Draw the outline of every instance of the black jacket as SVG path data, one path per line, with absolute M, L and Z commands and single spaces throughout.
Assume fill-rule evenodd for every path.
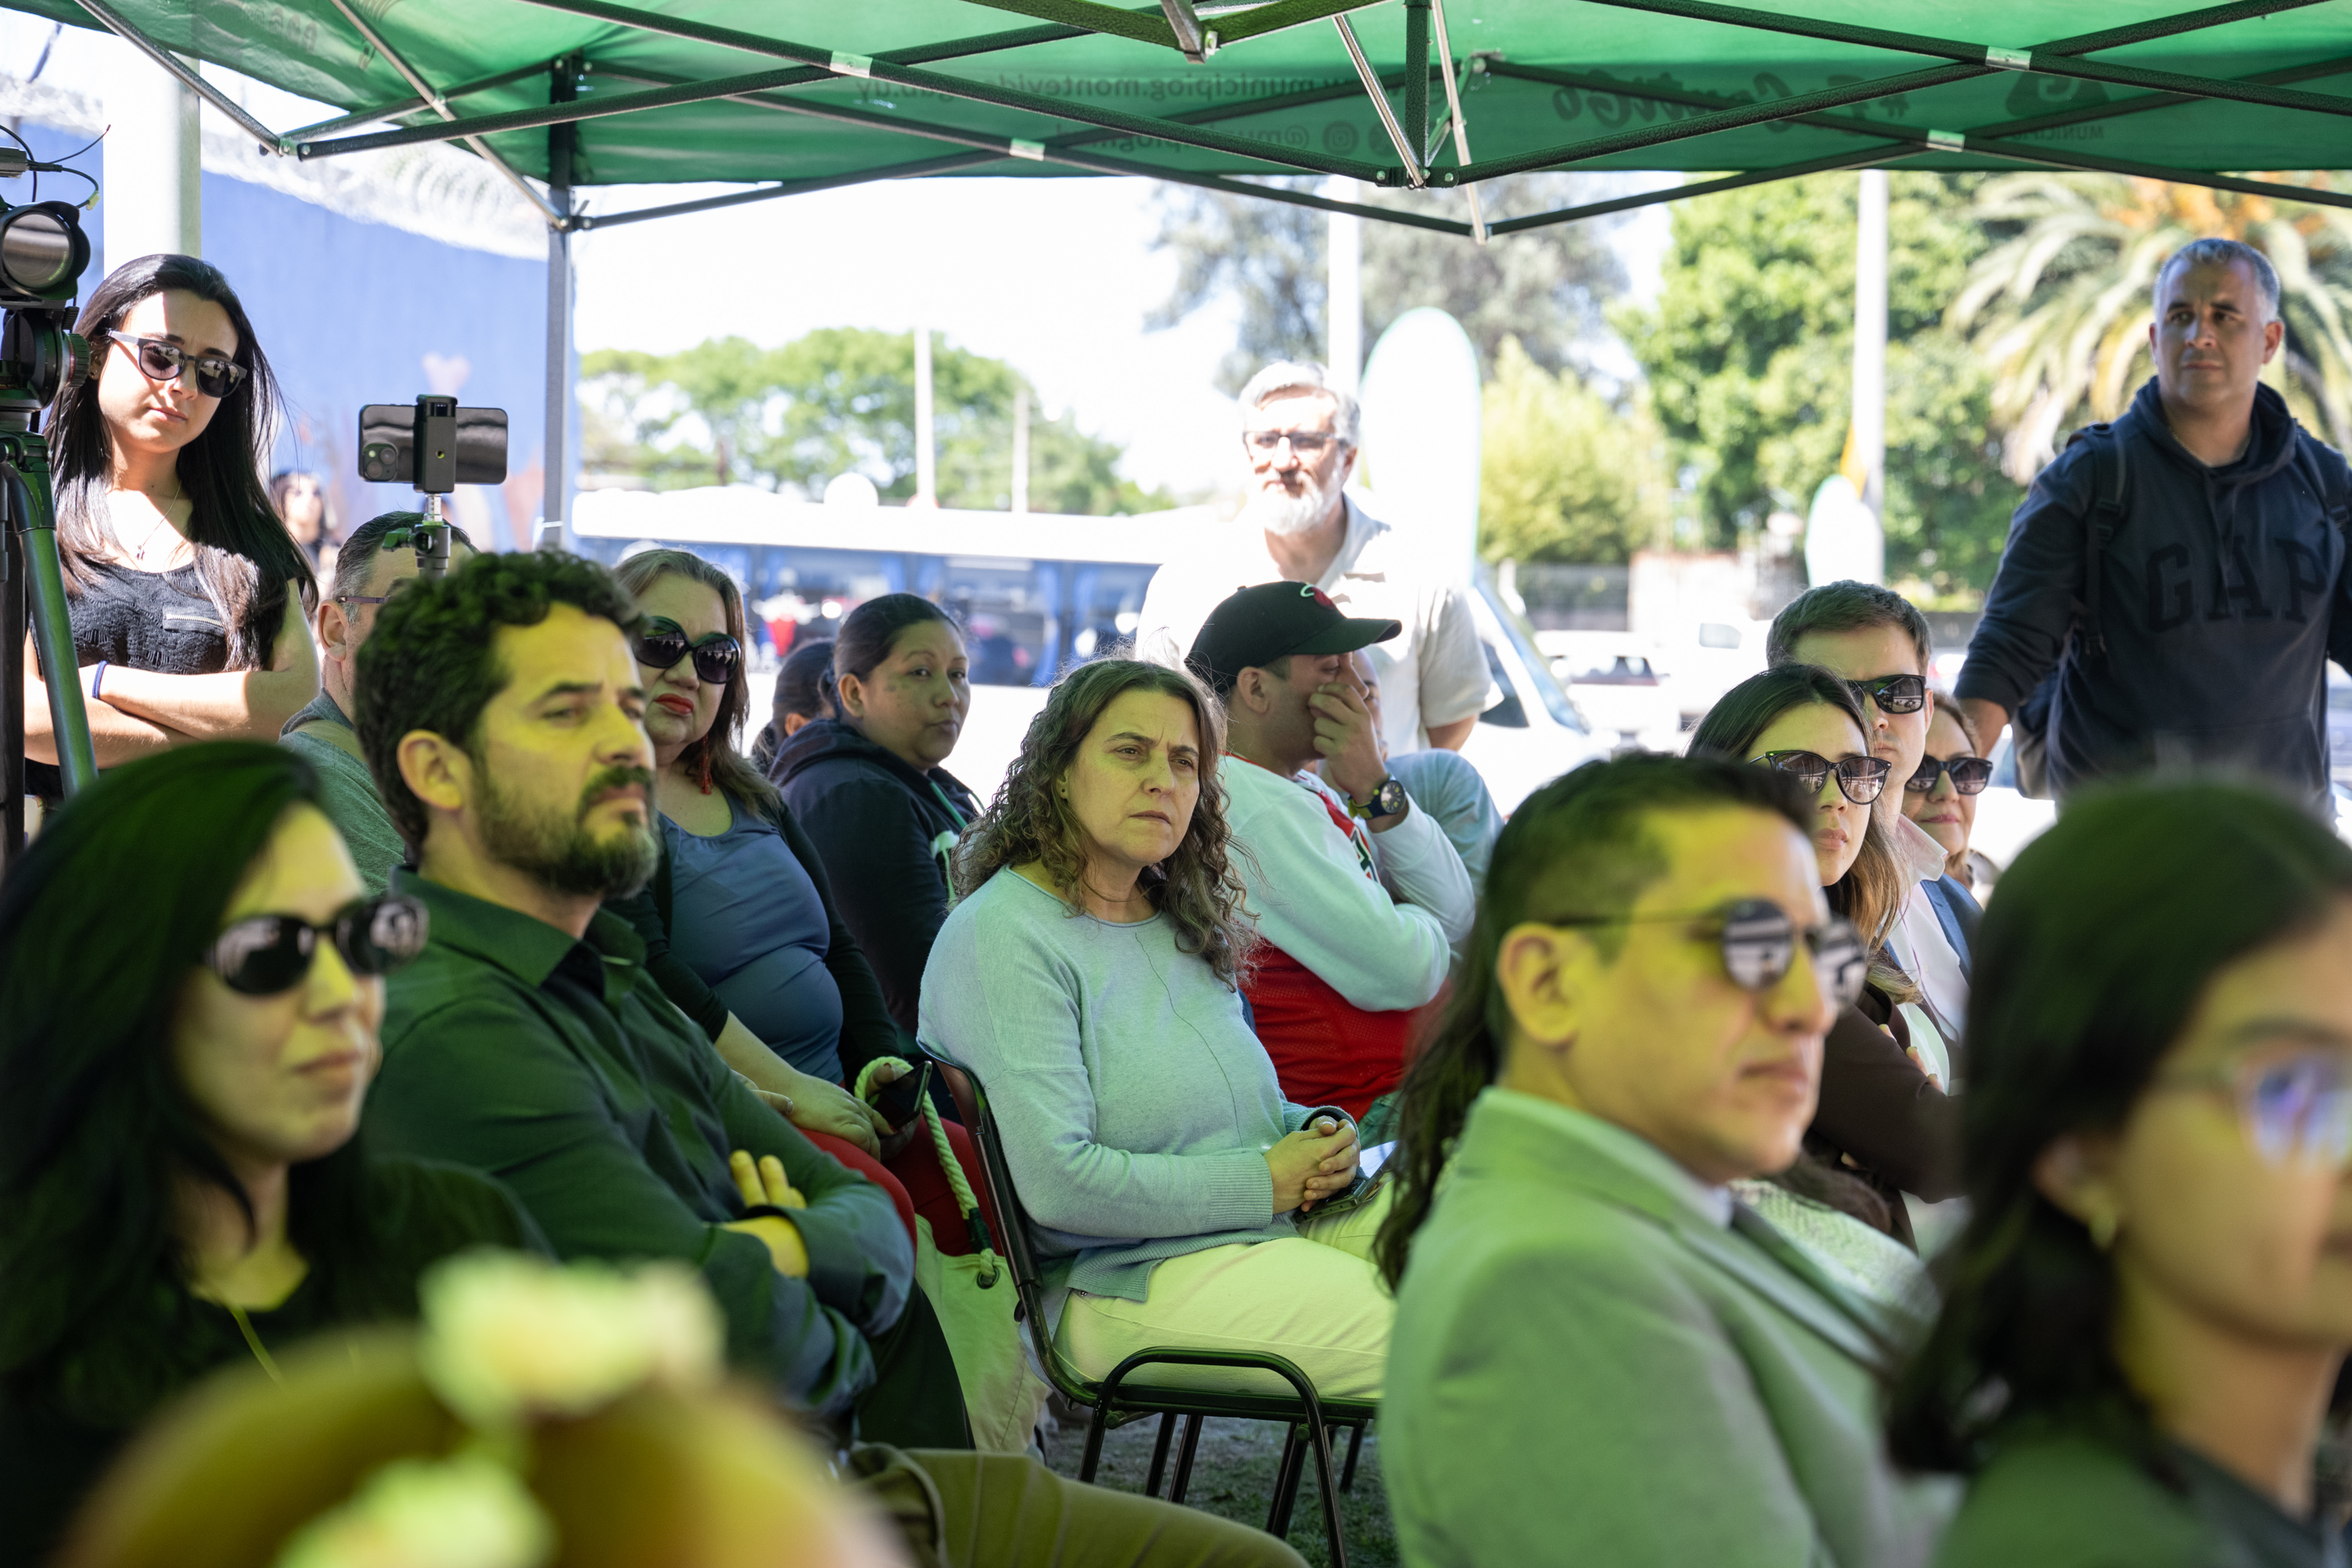
M 843 919 L 877 978 L 892 1018 L 909 1037 L 915 1033 L 922 977 L 931 947 L 950 905 L 948 858 L 962 828 L 981 812 L 970 789 L 939 767 L 922 773 L 837 719 L 808 723 L 779 745 L 770 773 L 823 861 Z
M 2352 585 L 2341 509 L 2352 494 L 2352 473 L 2336 452 L 2299 428 L 2275 390 L 2257 388 L 2249 452 L 2237 462 L 2209 469 L 2170 434 L 2153 379 L 2112 429 L 2120 450 L 2123 506 L 2097 559 L 2105 656 L 2085 647 L 2075 626 L 2084 579 L 2085 519 L 2098 503 L 2095 438 L 2075 442 L 2041 473 L 2012 521 L 2007 545 L 1957 686 L 1959 697 L 1988 699 L 2015 713 L 2049 672 L 2058 670 L 2046 730 L 2051 782 L 2058 794 L 2095 778 L 2159 766 L 2219 765 L 2254 770 L 2315 799 L 2326 795 L 2326 659 L 2352 656 Z
M 914 1060 L 912 1042 L 901 1037 L 887 1008 L 879 984 L 835 908 L 823 860 L 787 807 L 737 802 L 735 809 L 754 811 L 773 824 L 814 885 L 828 924 L 829 943 L 824 963 L 841 996 L 843 1019 L 838 1048 L 845 1083 L 854 1084 L 862 1067 L 877 1057 L 894 1056 Z M 630 921 L 646 946 L 645 966 L 662 992 L 714 1039 L 724 1030 L 730 1011 L 725 1002 L 672 947 L 672 859 L 665 833 L 656 870 L 644 890 L 626 900 L 608 900 L 605 906 Z
M 1903 1194 L 1909 1193 L 1934 1203 L 1960 1194 L 1960 1100 L 1938 1089 L 1908 1056 L 1909 1026 L 1886 994 L 1874 984 L 1839 1016 L 1825 1038 L 1816 1114 L 1803 1140 L 1807 1151 L 1831 1168 L 1854 1173 L 1888 1205 L 1891 1233 L 1908 1243 L 1912 1237 Z

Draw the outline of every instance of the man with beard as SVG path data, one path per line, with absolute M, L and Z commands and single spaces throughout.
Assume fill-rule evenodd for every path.
M 1213 608 L 1242 586 L 1285 579 L 1318 587 L 1349 616 L 1402 623 L 1402 636 L 1371 650 L 1385 700 L 1381 736 L 1390 753 L 1463 747 L 1486 701 L 1491 679 L 1465 586 L 1458 575 L 1415 553 L 1393 527 L 1370 516 L 1342 490 L 1357 462 L 1360 413 L 1355 398 L 1327 384 L 1321 366 L 1276 362 L 1254 375 L 1238 398 L 1249 477 L 1245 509 L 1231 534 L 1186 543 L 1184 557 L 1163 565 L 1146 592 L 1137 645 L 1142 656 L 1171 664 L 1183 658 Z
M 618 586 L 593 562 L 551 553 L 478 555 L 442 581 L 415 583 L 386 604 L 358 656 L 358 738 L 410 857 L 391 885 L 424 901 L 432 920 L 428 949 L 388 994 L 383 1070 L 368 1099 L 364 1127 L 378 1147 L 473 1167 L 507 1183 L 563 1257 L 675 1258 L 700 1269 L 727 1314 L 730 1361 L 831 1417 L 866 1410 L 882 1360 L 932 1321 L 908 1310 L 913 1258 L 885 1194 L 824 1154 L 741 1083 L 646 975 L 635 931 L 600 902 L 640 888 L 656 862 L 641 674 L 625 632 L 635 616 Z
M 912 1249 L 888 1199 L 814 1147 L 730 1072 L 700 1028 L 665 998 L 646 973 L 635 928 L 600 903 L 639 889 L 656 866 L 653 750 L 645 730 L 633 605 L 604 568 L 569 554 L 480 555 L 441 581 L 418 583 L 388 602 L 358 657 L 359 739 L 411 858 L 392 886 L 424 901 L 432 921 L 427 949 L 388 990 L 381 1067 L 362 1121 L 375 1147 L 471 1166 L 503 1180 L 563 1258 L 673 1259 L 699 1270 L 723 1310 L 730 1364 L 826 1418 L 847 1443 L 839 1466 L 900 1534 L 913 1561 L 989 1568 L 1303 1568 L 1287 1546 L 1247 1527 L 1150 1499 L 1063 1480 L 1026 1456 L 971 1452 L 957 1372 L 929 1302 L 913 1286 Z M 727 1511 L 730 1479 L 711 1473 L 702 1511 Z

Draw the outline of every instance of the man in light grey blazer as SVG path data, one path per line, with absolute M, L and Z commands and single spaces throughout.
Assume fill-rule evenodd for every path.
M 1470 955 L 1467 1002 L 1407 1080 L 1405 1164 L 1381 1262 L 1401 1281 L 1383 1409 L 1385 1468 L 1404 1562 L 1416 1567 L 1582 1568 L 1886 1568 L 1926 1562 L 1951 1502 L 1948 1489 L 1901 1479 L 1885 1456 L 1878 1418 L 1880 1387 L 1912 1328 L 1848 1293 L 1734 1197 L 1726 1184 L 1790 1164 L 1814 1106 L 1824 1030 L 1862 979 L 1859 941 L 1825 909 L 1811 845 L 1813 803 L 1779 773 L 1727 762 L 1643 756 L 1589 765 L 1538 792 L 1511 818 L 1497 847 Z

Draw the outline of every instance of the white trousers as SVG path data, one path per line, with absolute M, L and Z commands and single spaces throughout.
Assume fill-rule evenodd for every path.
M 1057 1326 L 1056 1344 L 1087 1377 L 1098 1380 L 1136 1351 L 1161 1348 L 1270 1352 L 1296 1363 L 1323 1397 L 1379 1397 L 1395 1304 L 1369 1258 L 1376 1233 L 1389 1205 L 1386 1186 L 1372 1201 L 1323 1223 L 1307 1218 L 1297 1238 L 1217 1247 L 1159 1263 L 1151 1273 L 1147 1301 L 1071 1290 Z M 1279 1374 L 1246 1370 L 1158 1365 L 1132 1373 L 1137 1384 L 1245 1393 L 1292 1393 Z

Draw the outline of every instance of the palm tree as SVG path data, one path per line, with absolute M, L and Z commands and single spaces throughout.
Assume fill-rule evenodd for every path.
M 2021 484 L 2052 458 L 2062 427 L 2119 416 L 2152 367 L 2146 339 L 2153 280 L 2165 258 L 2193 238 L 2217 236 L 2240 239 L 2264 252 L 2278 271 L 2286 335 L 2282 353 L 2264 374 L 2306 426 L 2327 430 L 2339 448 L 2352 443 L 2352 212 L 2134 177 L 2032 172 L 1989 180 L 1977 193 L 1977 218 L 2011 235 L 1979 258 L 1948 315 L 1994 368 L 1993 414 L 2005 437 L 2003 468 Z M 2269 175 L 2273 182 L 2303 178 L 2327 189 L 2326 176 Z

